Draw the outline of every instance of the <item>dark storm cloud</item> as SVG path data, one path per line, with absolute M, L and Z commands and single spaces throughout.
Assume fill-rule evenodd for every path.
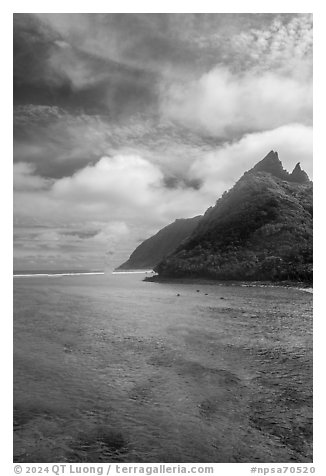
M 239 17 L 233 15 L 179 14 L 50 14 L 33 15 L 29 14 L 14 14 L 14 104 L 35 104 L 54 105 L 73 111 L 81 111 L 91 114 L 100 113 L 109 115 L 114 119 L 122 115 L 149 110 L 155 114 L 158 98 L 158 88 L 167 83 L 173 78 L 186 74 L 194 77 L 217 64 L 229 63 L 235 53 L 230 42 L 231 34 L 240 27 L 245 30 L 261 22 L 270 23 L 273 16 L 243 15 Z M 235 64 L 240 65 L 239 56 Z
M 192 47 L 188 37 L 180 35 L 180 26 L 176 23 L 173 15 L 163 14 L 93 14 L 86 15 L 79 14 L 43 14 L 38 17 L 45 21 L 66 40 L 69 45 L 76 47 L 83 51 L 100 57 L 104 59 L 116 60 L 125 65 L 136 67 L 148 71 L 159 70 L 160 74 L 164 68 L 173 65 L 180 68 L 187 64 L 194 66 L 194 60 L 199 58 L 198 51 Z M 179 16 L 180 21 L 188 16 Z
M 191 179 L 182 177 L 172 176 L 165 176 L 163 180 L 164 184 L 164 186 L 168 189 L 186 188 L 190 188 L 195 190 L 199 190 L 203 182 L 201 180 L 197 179 Z
M 138 68 L 125 65 L 111 59 L 100 57 L 95 54 L 80 50 L 77 46 L 66 43 L 60 32 L 56 31 L 47 23 L 41 21 L 33 15 L 14 14 L 14 104 L 36 104 L 63 107 L 72 112 L 85 112 L 91 114 L 102 113 L 114 118 L 155 107 L 156 95 L 156 78 L 154 74 Z
M 48 83 L 53 85 L 60 81 L 59 76 L 55 74 L 55 71 L 50 70 L 47 63 L 52 50 L 55 46 L 55 40 L 60 37 L 51 29 L 41 23 L 35 16 L 28 14 L 14 14 L 13 19 L 13 52 L 14 56 L 13 69 L 14 86 L 29 85 L 35 84 L 35 86 L 44 83 Z
M 74 115 L 56 106 L 22 105 L 14 107 L 14 161 L 34 164 L 37 174 L 48 177 L 57 178 L 71 175 L 78 170 L 89 164 L 95 164 L 102 155 L 113 156 L 118 152 L 131 153 L 140 153 L 152 161 L 160 164 L 166 176 L 171 177 L 178 177 L 177 181 L 187 187 L 187 171 L 192 160 L 206 150 L 210 150 L 220 145 L 221 141 L 217 138 L 207 136 L 203 137 L 184 128 L 167 122 L 163 122 L 149 116 L 140 115 L 114 121 L 105 115 Z

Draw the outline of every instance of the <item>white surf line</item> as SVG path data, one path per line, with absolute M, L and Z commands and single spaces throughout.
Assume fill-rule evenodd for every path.
M 140 270 L 138 271 L 113 271 L 112 274 L 142 274 L 151 273 L 154 271 L 150 270 Z
M 14 278 L 35 277 L 53 277 L 70 276 L 74 276 L 93 275 L 103 275 L 106 273 L 102 272 L 83 272 L 79 273 L 50 273 L 52 274 L 44 273 L 24 274 L 14 274 L 13 276 Z
M 280 285 L 266 284 L 251 284 L 243 283 L 239 285 L 242 287 L 250 287 L 269 288 L 273 288 L 292 289 L 310 293 L 313 294 L 313 288 L 304 288 L 293 286 Z M 238 284 L 231 284 L 232 286 L 236 286 Z
M 307 292 L 313 294 L 313 288 L 294 288 L 299 290 L 302 291 Z

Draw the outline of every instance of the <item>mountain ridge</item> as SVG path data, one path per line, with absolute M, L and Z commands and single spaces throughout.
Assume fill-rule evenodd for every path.
M 312 282 L 312 218 L 313 208 L 312 195 L 313 185 L 305 171 L 297 163 L 291 174 L 285 170 L 276 152 L 272 150 L 250 170 L 244 173 L 231 189 L 224 193 L 216 202 L 214 206 L 208 208 L 202 217 L 195 217 L 199 220 L 191 231 L 178 243 L 174 242 L 175 248 L 171 250 L 153 267 L 160 277 L 190 277 L 229 280 L 270 280 L 275 281 L 290 280 Z
M 195 217 L 186 219 L 180 218 L 160 230 L 154 235 L 144 241 L 135 249 L 126 262 L 122 263 L 116 270 L 151 269 L 157 265 L 163 258 L 176 249 L 179 244 L 190 235 L 197 225 L 201 216 L 197 216 Z

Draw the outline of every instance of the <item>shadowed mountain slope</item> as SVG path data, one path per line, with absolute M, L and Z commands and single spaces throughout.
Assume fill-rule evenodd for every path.
M 197 216 L 189 219 L 179 219 L 160 230 L 158 233 L 146 240 L 137 247 L 126 262 L 121 265 L 117 268 L 118 270 L 137 269 L 151 269 L 157 265 L 161 260 L 175 250 L 177 246 L 191 234 L 199 222 L 201 217 Z

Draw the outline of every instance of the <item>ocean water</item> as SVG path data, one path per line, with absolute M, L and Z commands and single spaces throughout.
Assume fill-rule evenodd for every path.
M 14 462 L 242 462 L 312 462 L 312 295 L 301 290 L 277 287 L 230 286 L 211 284 L 144 283 L 142 274 L 47 276 L 34 276 L 14 279 Z

